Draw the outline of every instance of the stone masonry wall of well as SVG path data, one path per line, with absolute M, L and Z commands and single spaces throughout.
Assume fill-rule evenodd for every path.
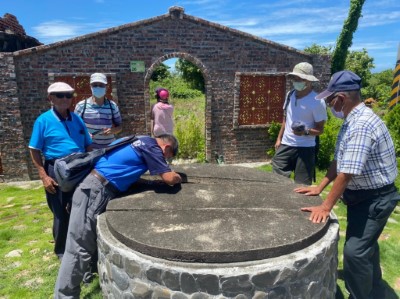
M 272 72 L 286 73 L 291 71 L 294 65 L 305 60 L 313 64 L 316 76 L 320 78 L 323 87 L 329 78 L 329 58 L 310 55 L 289 47 L 263 39 L 217 24 L 185 14 L 182 8 L 170 8 L 169 13 L 149 19 L 109 29 L 49 45 L 41 46 L 14 52 L 10 55 L 2 55 L 0 63 L 13 70 L 0 70 L 3 76 L 0 103 L 0 115 L 12 114 L 8 107 L 13 106 L 15 122 L 10 120 L 2 121 L 1 135 L 10 149 L 6 154 L 13 157 L 2 157 L 4 173 L 8 179 L 18 179 L 21 173 L 26 173 L 31 179 L 38 178 L 35 170 L 30 160 L 27 147 L 35 119 L 50 107 L 46 97 L 46 91 L 53 78 L 49 74 L 61 75 L 66 74 L 90 74 L 94 72 L 102 72 L 115 76 L 118 99 L 123 121 L 123 135 L 150 132 L 150 96 L 149 85 L 151 73 L 157 65 L 170 58 L 183 58 L 195 63 L 201 70 L 206 80 L 206 157 L 210 162 L 214 162 L 213 153 L 223 155 L 226 163 L 254 162 L 267 160 L 266 151 L 272 144 L 267 135 L 267 126 L 252 126 L 233 128 L 235 73 Z M 131 72 L 130 61 L 143 61 L 145 65 L 145 73 Z M 12 91 L 3 92 L 3 86 L 11 86 Z
M 129 248 L 117 240 L 108 229 L 106 215 L 102 213 L 99 217 L 97 226 L 99 259 L 98 266 L 100 283 L 104 298 L 124 298 L 203 299 L 267 299 L 290 298 L 318 299 L 322 298 L 335 299 L 337 272 L 337 247 L 339 226 L 337 222 L 333 221 L 326 233 L 321 239 L 308 247 L 293 253 L 269 259 L 237 263 L 216 264 L 175 262 L 161 259 L 142 254 Z

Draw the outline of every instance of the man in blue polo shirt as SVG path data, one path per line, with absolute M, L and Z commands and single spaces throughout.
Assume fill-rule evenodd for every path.
M 34 165 L 37 169 L 39 176 L 43 183 L 45 190 L 48 205 L 53 214 L 53 236 L 55 244 L 54 252 L 61 259 L 64 253 L 69 220 L 69 213 L 67 209 L 72 199 L 73 192 L 65 193 L 60 191 L 56 182 L 53 169 L 54 164 L 54 160 L 75 152 L 83 152 L 90 150 L 91 138 L 81 118 L 73 113 L 70 113 L 69 108 L 71 104 L 74 90 L 70 85 L 62 82 L 57 82 L 50 85 L 48 89 L 48 98 L 53 108 L 42 114 L 36 119 L 29 144 L 30 154 Z M 44 158 L 44 165 L 42 159 L 42 154 Z
M 56 298 L 79 298 L 81 288 L 80 284 L 97 249 L 97 237 L 96 232 L 97 216 L 105 211 L 107 204 L 121 192 L 127 191 L 132 184 L 139 180 L 140 176 L 148 170 L 151 175 L 159 175 L 165 184 L 172 185 L 181 183 L 181 178 L 179 174 L 171 170 L 166 160 L 176 156 L 178 149 L 178 142 L 174 136 L 166 134 L 155 138 L 148 136 L 139 136 L 131 143 L 117 148 L 108 153 L 99 160 L 92 171 L 75 190 L 73 197 L 71 216 L 65 252 L 58 275 L 54 293 Z

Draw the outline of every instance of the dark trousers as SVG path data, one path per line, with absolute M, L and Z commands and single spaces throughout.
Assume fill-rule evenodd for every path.
M 80 298 L 81 287 L 80 286 L 85 273 L 87 271 L 93 256 L 97 250 L 97 236 L 96 232 L 97 220 L 98 215 L 104 212 L 109 201 L 115 197 L 115 193 L 97 178 L 90 173 L 77 188 L 74 193 L 71 214 L 71 218 L 65 253 L 61 263 L 55 287 L 54 296 L 55 299 L 62 298 Z
M 294 147 L 286 145 L 281 144 L 277 150 L 272 160 L 273 172 L 282 175 L 289 178 L 291 174 L 294 170 L 294 179 L 296 183 L 301 184 L 307 185 L 311 185 L 315 166 L 315 147 Z
M 385 299 L 384 289 L 382 285 L 382 274 L 380 266 L 380 259 L 378 239 L 384 228 L 390 215 L 395 208 L 400 197 L 393 184 L 374 190 L 358 190 L 354 191 L 346 189 L 343 195 L 344 202 L 357 204 L 347 206 L 347 224 L 346 239 L 344 247 L 344 278 L 346 287 L 350 294 L 350 298 L 355 299 Z
M 72 200 L 73 192 L 66 193 L 62 192 L 56 187 L 56 193 L 52 194 L 46 191 L 46 197 L 48 206 L 53 214 L 53 236 L 55 244 L 54 249 L 55 254 L 60 257 L 64 254 L 70 216 L 67 210 L 68 206 L 70 208 Z M 44 167 L 46 172 L 49 176 L 55 180 L 55 177 L 52 162 L 46 161 Z

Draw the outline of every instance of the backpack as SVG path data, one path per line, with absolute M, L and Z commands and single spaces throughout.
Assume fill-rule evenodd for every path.
M 54 165 L 54 169 L 55 177 L 59 187 L 62 192 L 69 192 L 73 191 L 76 187 L 90 172 L 94 167 L 97 161 L 103 156 L 107 153 L 116 148 L 134 141 L 136 137 L 133 135 L 128 137 L 115 144 L 107 146 L 109 147 L 94 150 L 90 152 L 78 153 L 73 153 L 62 158 L 56 159 Z

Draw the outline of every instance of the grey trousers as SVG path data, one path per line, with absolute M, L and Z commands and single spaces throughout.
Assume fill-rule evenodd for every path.
M 273 172 L 289 178 L 292 172 L 294 171 L 294 179 L 297 184 L 312 185 L 313 174 L 315 166 L 315 147 L 294 147 L 286 145 L 281 144 L 277 150 L 272 160 Z
M 345 285 L 350 294 L 349 298 L 360 299 L 384 299 L 385 297 L 381 272 L 378 239 L 384 228 L 390 215 L 395 208 L 400 197 L 394 185 L 389 185 L 382 188 L 374 190 L 346 190 L 343 195 L 343 201 L 359 203 L 347 207 L 347 223 L 346 239 L 343 252 L 344 258 L 343 264 Z
M 65 252 L 62 260 L 57 279 L 54 292 L 54 298 L 79 298 L 81 289 L 80 286 L 84 274 L 87 270 L 92 256 L 97 250 L 97 237 L 96 232 L 97 216 L 105 211 L 108 202 L 116 195 L 110 191 L 94 176 L 89 174 L 74 192 L 73 198 Z

